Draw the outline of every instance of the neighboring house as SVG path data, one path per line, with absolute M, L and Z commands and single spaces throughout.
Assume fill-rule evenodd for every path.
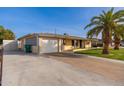
M 91 46 L 92 44 L 92 47 L 103 47 L 103 44 L 102 39 L 98 39 L 94 38 L 92 40 Z
M 120 46 L 121 45 L 123 48 L 124 46 L 124 40 L 121 40 Z
M 29 34 L 22 37 L 18 38 L 18 44 L 19 44 L 18 46 L 20 49 L 25 51 L 25 45 L 31 45 L 32 47 L 32 53 L 37 53 L 39 54 L 44 53 L 59 52 L 69 51 L 74 49 L 77 48 L 91 48 L 91 41 L 87 39 L 85 39 L 81 37 L 72 36 L 68 35 L 50 34 L 48 33 L 41 33 L 39 34 L 35 33 L 33 34 Z

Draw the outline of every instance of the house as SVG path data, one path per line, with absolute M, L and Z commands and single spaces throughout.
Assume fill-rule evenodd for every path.
M 92 38 L 91 41 L 92 39 L 91 46 L 94 47 L 103 47 L 103 43 L 102 39 Z
M 66 35 L 55 34 L 45 33 L 32 33 L 34 34 L 29 34 L 22 37 L 18 38 L 18 48 L 24 51 L 25 51 L 25 45 L 31 45 L 32 48 L 31 49 L 32 53 L 37 53 L 39 54 L 44 53 L 59 52 L 70 51 L 77 48 L 90 48 L 91 46 L 91 41 L 87 39 L 81 37 Z
M 124 40 L 121 40 L 120 46 L 121 45 L 123 48 L 124 46 Z

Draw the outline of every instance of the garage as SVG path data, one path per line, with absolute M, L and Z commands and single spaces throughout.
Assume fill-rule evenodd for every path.
M 58 40 L 56 39 L 42 39 L 41 44 L 40 53 L 47 53 L 58 52 Z

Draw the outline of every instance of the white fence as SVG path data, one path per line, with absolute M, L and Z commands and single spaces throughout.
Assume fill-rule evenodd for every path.
M 18 49 L 18 45 L 17 40 L 3 40 L 3 44 L 4 52 L 11 51 L 17 51 Z

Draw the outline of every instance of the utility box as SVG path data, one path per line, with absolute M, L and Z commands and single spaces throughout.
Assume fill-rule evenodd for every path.
M 25 52 L 27 53 L 31 53 L 32 51 L 32 46 L 30 45 L 25 45 Z

